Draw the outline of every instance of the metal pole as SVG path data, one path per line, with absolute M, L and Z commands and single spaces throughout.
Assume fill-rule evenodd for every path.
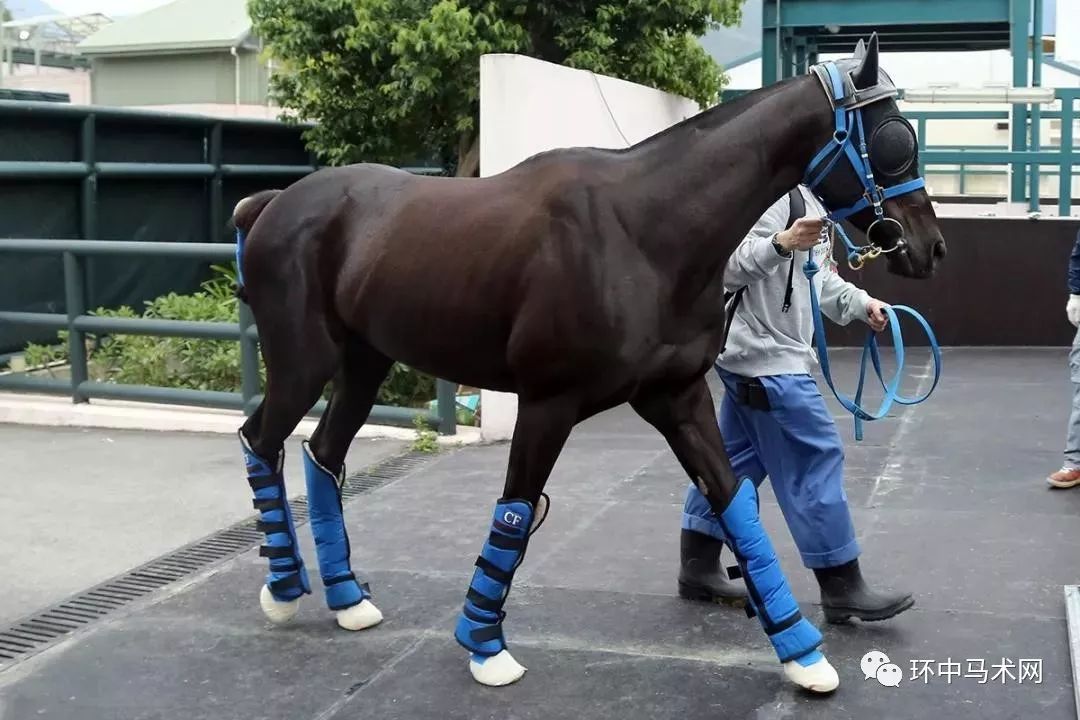
M 1017 87 L 1028 87 L 1028 38 L 1029 4 L 1032 0 L 1010 0 L 1010 49 L 1012 54 L 1013 68 L 1012 86 Z M 1015 103 L 1011 110 L 1011 151 L 1020 152 L 1027 150 L 1027 106 Z M 1010 195 L 1010 201 L 1021 202 L 1025 194 L 1025 165 L 1014 161 L 1011 165 L 1012 173 Z
M 779 38 L 780 22 L 780 12 L 778 0 L 765 0 L 763 10 L 762 47 L 762 87 L 766 87 L 778 81 L 780 77 L 779 66 L 780 42 Z
M 88 114 L 82 120 L 80 138 L 80 158 L 88 170 L 81 182 L 80 209 L 80 235 L 83 240 L 95 240 L 98 235 L 97 208 L 97 172 L 95 163 L 96 157 L 96 118 L 94 114 Z M 94 287 L 93 280 L 94 260 L 79 256 L 80 282 L 88 283 L 90 287 Z M 82 303 L 92 303 L 92 299 L 83 294 Z
M 1071 207 L 1073 155 L 1073 131 L 1075 95 L 1070 92 L 1060 93 L 1062 106 L 1059 175 L 1059 200 L 1058 207 L 1060 216 L 1064 217 L 1069 215 Z
M 1033 0 L 1032 48 L 1033 52 L 1032 75 L 1032 87 L 1039 87 L 1041 83 L 1042 41 L 1042 30 L 1043 0 Z M 1033 212 L 1038 210 L 1040 206 L 1040 195 L 1041 167 L 1037 164 L 1029 167 L 1029 210 Z M 1036 151 L 1041 150 L 1041 107 L 1034 102 L 1031 106 L 1031 148 Z
M 211 127 L 208 140 L 207 162 L 214 166 L 214 174 L 209 184 L 209 227 L 208 240 L 213 243 L 221 241 L 224 222 L 222 166 L 222 138 L 223 130 L 222 125 L 219 121 Z
M 456 435 L 456 385 L 448 381 L 440 379 L 437 382 L 437 411 L 439 418 L 439 433 L 445 435 Z
M 68 343 L 73 403 L 86 403 L 88 399 L 80 390 L 80 385 L 88 380 L 85 333 L 75 328 L 75 319 L 85 313 L 85 292 L 81 259 L 72 252 L 64 252 L 63 258 L 65 297 L 69 336 Z
M 795 43 L 795 76 L 806 74 L 808 72 L 807 59 L 807 41 L 803 38 L 796 38 Z

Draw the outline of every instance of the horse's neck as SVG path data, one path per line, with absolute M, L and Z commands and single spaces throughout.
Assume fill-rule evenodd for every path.
M 710 118 L 707 113 L 639 148 L 641 174 L 625 197 L 632 199 L 646 232 L 637 241 L 675 281 L 693 292 L 722 272 L 727 258 L 766 209 L 797 184 L 814 154 L 831 134 L 833 118 L 828 101 L 815 76 L 804 76 L 784 83 L 783 87 L 763 89 L 761 99 L 748 98 L 749 107 L 727 119 Z

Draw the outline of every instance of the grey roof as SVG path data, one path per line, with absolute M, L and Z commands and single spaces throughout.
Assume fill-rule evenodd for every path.
M 129 54 L 227 48 L 241 44 L 250 33 L 251 23 L 246 7 L 246 0 L 176 0 L 170 3 L 139 14 L 120 19 L 102 29 L 79 44 L 78 49 L 83 55 Z

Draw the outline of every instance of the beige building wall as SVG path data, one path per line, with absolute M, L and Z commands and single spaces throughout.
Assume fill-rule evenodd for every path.
M 46 92 L 66 93 L 73 104 L 89 104 L 91 100 L 91 73 L 86 70 L 42 67 L 38 68 L 26 65 L 14 65 L 15 75 L 4 75 L 0 86 L 13 89 Z
M 267 92 L 267 71 L 254 50 L 239 49 L 236 57 L 226 50 L 208 52 L 126 56 L 101 56 L 93 59 L 92 92 L 94 104 L 124 106 L 195 104 L 232 105 L 236 104 L 265 105 Z

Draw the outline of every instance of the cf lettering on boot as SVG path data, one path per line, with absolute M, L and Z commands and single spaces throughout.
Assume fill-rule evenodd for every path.
M 525 500 L 500 500 L 496 506 L 489 535 L 475 564 L 475 569 L 461 614 L 455 629 L 455 640 L 470 651 L 470 669 L 475 679 L 482 684 L 495 686 L 508 684 L 520 678 L 526 670 L 508 653 L 503 635 L 502 623 L 505 616 L 503 606 L 510 589 L 515 571 L 523 559 L 533 516 L 533 506 Z

